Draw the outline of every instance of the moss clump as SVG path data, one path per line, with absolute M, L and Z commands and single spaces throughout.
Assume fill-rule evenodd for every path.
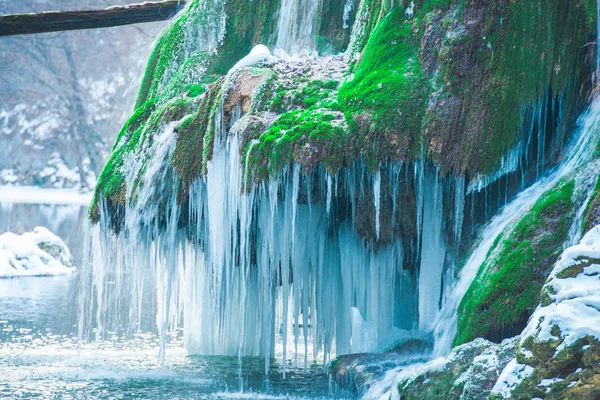
M 137 177 L 134 177 L 133 186 L 137 185 L 137 179 L 140 173 L 144 170 L 146 161 L 149 156 L 148 149 L 155 135 L 159 134 L 161 129 L 170 122 L 179 120 L 191 112 L 192 108 L 191 100 L 186 98 L 179 98 L 158 106 L 155 101 L 150 101 L 139 107 L 130 119 L 125 124 L 118 137 L 109 159 L 99 176 L 93 200 L 90 206 L 89 215 L 92 222 L 97 222 L 99 218 L 99 206 L 98 202 L 101 196 L 114 204 L 123 204 L 127 201 L 126 196 L 127 188 L 123 169 L 124 165 L 129 158 L 135 158 L 141 162 Z
M 408 20 L 403 7 L 396 7 L 389 12 L 389 1 L 363 1 L 357 17 L 356 35 L 349 51 L 356 63 L 354 68 L 355 76 L 340 88 L 339 101 L 353 134 L 372 135 L 371 142 L 381 142 L 380 148 L 368 157 L 378 160 L 389 158 L 403 160 L 419 157 L 430 157 L 446 172 L 471 175 L 489 174 L 499 167 L 502 156 L 520 141 L 525 119 L 539 108 L 562 109 L 551 116 L 547 135 L 560 135 L 583 107 L 579 94 L 589 83 L 588 42 L 595 29 L 595 6 L 591 0 L 568 2 L 557 0 L 470 2 L 447 0 L 415 0 L 414 16 Z M 406 6 L 411 2 L 405 1 L 401 5 Z
M 453 344 L 458 345 L 480 337 L 498 341 L 504 337 L 520 332 L 540 300 L 541 289 L 554 263 L 560 254 L 568 233 L 574 210 L 572 198 L 575 185 L 574 181 L 561 183 L 541 197 L 528 213 L 521 219 L 512 232 L 494 246 L 463 299 L 458 312 L 458 332 Z
M 441 62 L 440 85 L 446 96 L 441 98 L 439 104 L 454 105 L 449 116 L 436 108 L 440 121 L 431 125 L 433 130 L 442 132 L 435 157 L 444 169 L 460 173 L 489 173 L 499 166 L 500 157 L 518 142 L 525 117 L 524 110 L 550 106 L 553 101 L 558 101 L 562 109 L 551 134 L 558 136 L 582 109 L 577 103 L 589 75 L 586 45 L 595 28 L 581 1 L 569 2 L 558 0 L 536 0 L 532 1 L 500 1 L 487 3 L 480 11 L 476 5 L 463 6 L 460 18 L 471 22 L 462 29 L 455 29 L 456 38 L 449 42 Z
M 286 82 L 275 84 L 269 80 L 265 80 L 266 94 L 262 97 L 272 99 L 257 107 L 262 111 L 282 113 L 265 132 L 251 129 L 251 133 L 244 140 L 245 151 L 243 163 L 248 166 L 249 172 L 257 182 L 279 173 L 293 161 L 299 162 L 308 172 L 318 163 L 324 163 L 329 170 L 336 170 L 354 156 L 352 149 L 356 148 L 348 132 L 347 127 L 338 106 L 336 89 L 340 85 L 338 80 L 311 80 L 304 78 L 298 78 L 291 82 Z
M 197 15 L 200 0 L 194 0 L 189 7 L 172 25 L 169 29 L 164 30 L 154 46 L 147 65 L 138 94 L 135 107 L 136 109 L 140 107 L 150 99 L 155 98 L 158 94 L 160 85 L 164 83 L 167 71 L 170 65 L 182 65 L 185 63 L 187 56 L 184 51 L 186 31 L 190 25 L 198 22 L 194 16 Z
M 217 7 L 208 8 L 199 0 L 192 0 L 186 11 L 166 30 L 161 35 L 157 41 L 149 58 L 136 103 L 136 109 L 148 100 L 158 97 L 164 100 L 171 98 L 182 90 L 186 84 L 193 83 L 197 85 L 213 83 L 219 76 L 226 74 L 231 67 L 251 50 L 254 45 L 268 42 L 276 25 L 275 15 L 279 5 L 279 0 L 260 0 L 244 2 L 227 0 L 221 10 Z M 205 41 L 214 43 L 208 46 Z M 193 82 L 188 81 L 191 74 Z
M 352 133 L 357 135 L 386 137 L 374 156 L 380 161 L 392 156 L 401 157 L 416 156 L 420 149 L 421 128 L 427 105 L 427 98 L 430 88 L 418 56 L 419 52 L 420 38 L 415 32 L 415 22 L 407 20 L 402 8 L 396 6 L 381 22 L 373 32 L 366 45 L 362 59 L 356 68 L 354 78 L 343 84 L 339 91 L 339 105 L 345 115 Z
M 339 116 L 333 110 L 321 109 L 315 105 L 305 110 L 294 110 L 284 113 L 274 122 L 270 128 L 254 141 L 249 143 L 246 149 L 245 155 L 248 165 L 250 165 L 256 182 L 278 173 L 292 161 L 299 162 L 310 170 L 318 162 L 323 162 L 328 169 L 336 170 L 343 164 L 344 154 L 348 146 L 350 138 L 344 126 L 340 126 Z
M 208 90 L 202 98 L 199 106 L 196 112 L 184 118 L 176 129 L 177 135 L 177 142 L 171 158 L 171 162 L 180 177 L 183 184 L 183 189 L 182 193 L 186 193 L 189 186 L 193 181 L 197 177 L 204 171 L 210 155 L 205 146 L 211 144 L 207 137 L 213 138 L 214 132 L 214 120 L 215 108 L 218 107 L 222 89 L 223 79 L 209 86 Z

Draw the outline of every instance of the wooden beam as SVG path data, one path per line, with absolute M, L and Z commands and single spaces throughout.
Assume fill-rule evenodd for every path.
M 152 2 L 110 7 L 106 9 L 58 12 L 46 12 L 34 14 L 24 14 L 0 15 L 0 36 L 5 36 L 76 30 L 103 28 L 149 22 L 168 20 L 184 7 L 188 0 L 165 0 L 167 1 Z

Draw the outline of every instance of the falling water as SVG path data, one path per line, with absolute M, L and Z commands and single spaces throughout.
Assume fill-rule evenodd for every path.
M 457 309 L 463 297 L 485 259 L 496 238 L 511 224 L 516 222 L 540 197 L 562 179 L 571 174 L 581 166 L 592 159 L 596 143 L 599 137 L 600 123 L 600 102 L 596 101 L 580 119 L 580 126 L 576 142 L 566 151 L 567 157 L 555 170 L 518 195 L 516 199 L 502 209 L 483 230 L 479 244 L 462 269 L 458 281 L 451 290 L 437 319 L 435 329 L 435 355 L 443 355 L 450 351 L 456 331 Z
M 291 55 L 303 55 L 311 53 L 315 50 L 315 38 L 319 28 L 318 16 L 321 6 L 321 0 L 282 0 L 279 15 L 277 31 L 278 33 L 276 47 L 286 52 Z
M 596 33 L 597 31 L 596 40 L 596 60 L 595 79 L 596 85 L 597 87 L 600 83 L 600 75 L 599 77 L 600 71 L 600 1 L 596 1 L 597 7 L 597 13 L 596 15 L 597 21 Z
M 381 206 L 381 175 L 378 170 L 374 175 L 374 183 L 373 192 L 374 196 L 375 214 L 376 238 L 379 239 L 380 233 L 380 228 Z

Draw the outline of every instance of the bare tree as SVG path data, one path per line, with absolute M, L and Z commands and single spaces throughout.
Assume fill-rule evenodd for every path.
M 35 106 L 35 112 L 46 111 L 60 119 L 60 128 L 56 130 L 54 143 L 35 153 L 30 149 L 17 154 L 23 148 L 13 144 L 10 156 L 5 158 L 0 145 L 0 172 L 5 168 L 12 168 L 10 163 L 33 164 L 28 158 L 34 158 L 40 169 L 52 151 L 59 152 L 70 168 L 78 167 L 81 185 L 86 186 L 85 164 L 89 158 L 89 168 L 98 173 L 104 162 L 125 115 L 129 113 L 134 94 L 132 79 L 141 74 L 148 52 L 161 24 L 150 24 L 136 27 L 126 27 L 84 31 L 0 38 L 0 112 L 21 105 Z M 56 2 L 44 4 L 41 0 L 24 0 L 12 3 L 6 12 L 37 12 L 45 10 Z M 66 0 L 59 5 L 64 9 L 103 7 L 119 2 L 103 0 L 90 0 L 86 1 Z M 10 124 L 9 129 L 20 129 Z M 25 110 L 25 118 L 29 117 Z

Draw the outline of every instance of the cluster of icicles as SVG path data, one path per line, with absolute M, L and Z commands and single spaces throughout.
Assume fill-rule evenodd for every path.
M 558 172 L 518 197 L 501 219 L 493 220 L 484 233 L 484 240 L 463 270 L 464 279 L 455 288 L 453 250 L 447 243 L 450 236 L 459 244 L 464 215 L 466 187 L 462 179 L 455 182 L 453 216 L 449 220 L 443 211 L 445 191 L 434 168 L 421 163 L 391 166 L 374 173 L 359 163 L 332 176 L 321 169 L 305 176 L 298 165 L 267 182 L 247 186 L 246 166 L 241 165 L 236 123 L 242 115 L 235 106 L 230 126 L 224 126 L 222 112 L 216 113 L 216 142 L 207 174 L 192 185 L 187 210 L 182 210 L 177 195 L 175 172 L 169 162 L 175 143 L 177 122 L 166 125 L 154 141 L 151 164 L 145 169 L 142 187 L 126 209 L 121 230 L 117 235 L 111 229 L 107 210 L 102 211 L 99 225 L 91 229 L 86 252 L 89 258 L 82 272 L 81 337 L 105 338 L 114 333 L 127 336 L 153 327 L 144 325 L 145 319 L 155 321 L 164 340 L 175 328 L 184 327 L 186 348 L 192 353 L 266 357 L 282 357 L 284 365 L 290 354 L 300 366 L 317 359 L 327 362 L 331 355 L 376 350 L 379 342 L 390 342 L 392 337 L 436 331 L 438 346 L 447 351 L 452 338 L 456 307 L 495 238 L 513 218 L 561 178 L 589 159 L 591 132 Z M 407 206 L 396 202 L 395 194 L 382 210 L 382 187 L 394 194 L 405 189 L 409 173 L 415 188 L 417 241 L 403 241 L 399 236 L 384 245 L 378 239 L 383 226 L 396 224 L 397 208 Z M 354 223 L 363 203 L 372 202 L 375 238 L 361 238 Z M 132 159 L 125 172 L 126 180 L 131 187 L 141 165 Z M 341 222 L 338 207 L 346 207 L 348 216 Z M 405 271 L 406 257 L 419 266 Z M 189 218 L 185 227 L 180 226 L 181 212 Z
M 107 210 L 102 210 L 100 223 L 91 229 L 86 267 L 82 273 L 81 316 L 80 335 L 88 338 L 92 329 L 97 340 L 113 334 L 130 335 L 144 329 L 145 314 L 155 316 L 162 338 L 178 327 L 184 326 L 186 346 L 191 353 L 264 356 L 268 360 L 276 355 L 276 343 L 283 354 L 295 354 L 295 362 L 304 364 L 317 359 L 326 362 L 331 355 L 375 350 L 377 343 L 399 332 L 398 327 L 430 331 L 439 307 L 442 290 L 446 246 L 442 229 L 442 189 L 434 170 L 423 165 L 390 167 L 383 183 L 380 172 L 373 173 L 360 163 L 333 176 L 323 171 L 304 176 L 298 165 L 266 183 L 246 187 L 245 166 L 241 165 L 235 123 L 240 118 L 239 107 L 235 107 L 229 128 L 224 126 L 222 112 L 216 115 L 217 132 L 213 154 L 206 176 L 192 184 L 187 211 L 178 202 L 173 168 L 168 163 L 175 144 L 175 123 L 165 126 L 154 142 L 151 165 L 145 170 L 142 187 L 126 210 L 121 231 L 116 235 L 111 229 Z M 421 252 L 419 276 L 403 269 L 405 253 L 413 243 L 404 243 L 398 238 L 385 245 L 376 246 L 381 226 L 397 222 L 381 220 L 381 186 L 389 184 L 391 193 L 398 193 L 407 174 L 414 174 L 418 202 L 417 219 Z M 372 240 L 361 239 L 350 217 L 340 223 L 333 209 L 341 201 L 352 216 L 360 212 L 352 200 L 372 202 L 376 234 Z M 127 185 L 132 185 L 140 164 L 132 158 L 125 173 Z M 457 202 L 457 222 L 453 230 L 460 235 L 464 202 Z M 179 226 L 181 211 L 186 211 L 189 219 L 185 228 Z M 394 200 L 388 215 L 395 216 L 398 205 Z M 316 195 L 313 178 L 320 181 Z M 342 189 L 348 198 L 340 198 Z

